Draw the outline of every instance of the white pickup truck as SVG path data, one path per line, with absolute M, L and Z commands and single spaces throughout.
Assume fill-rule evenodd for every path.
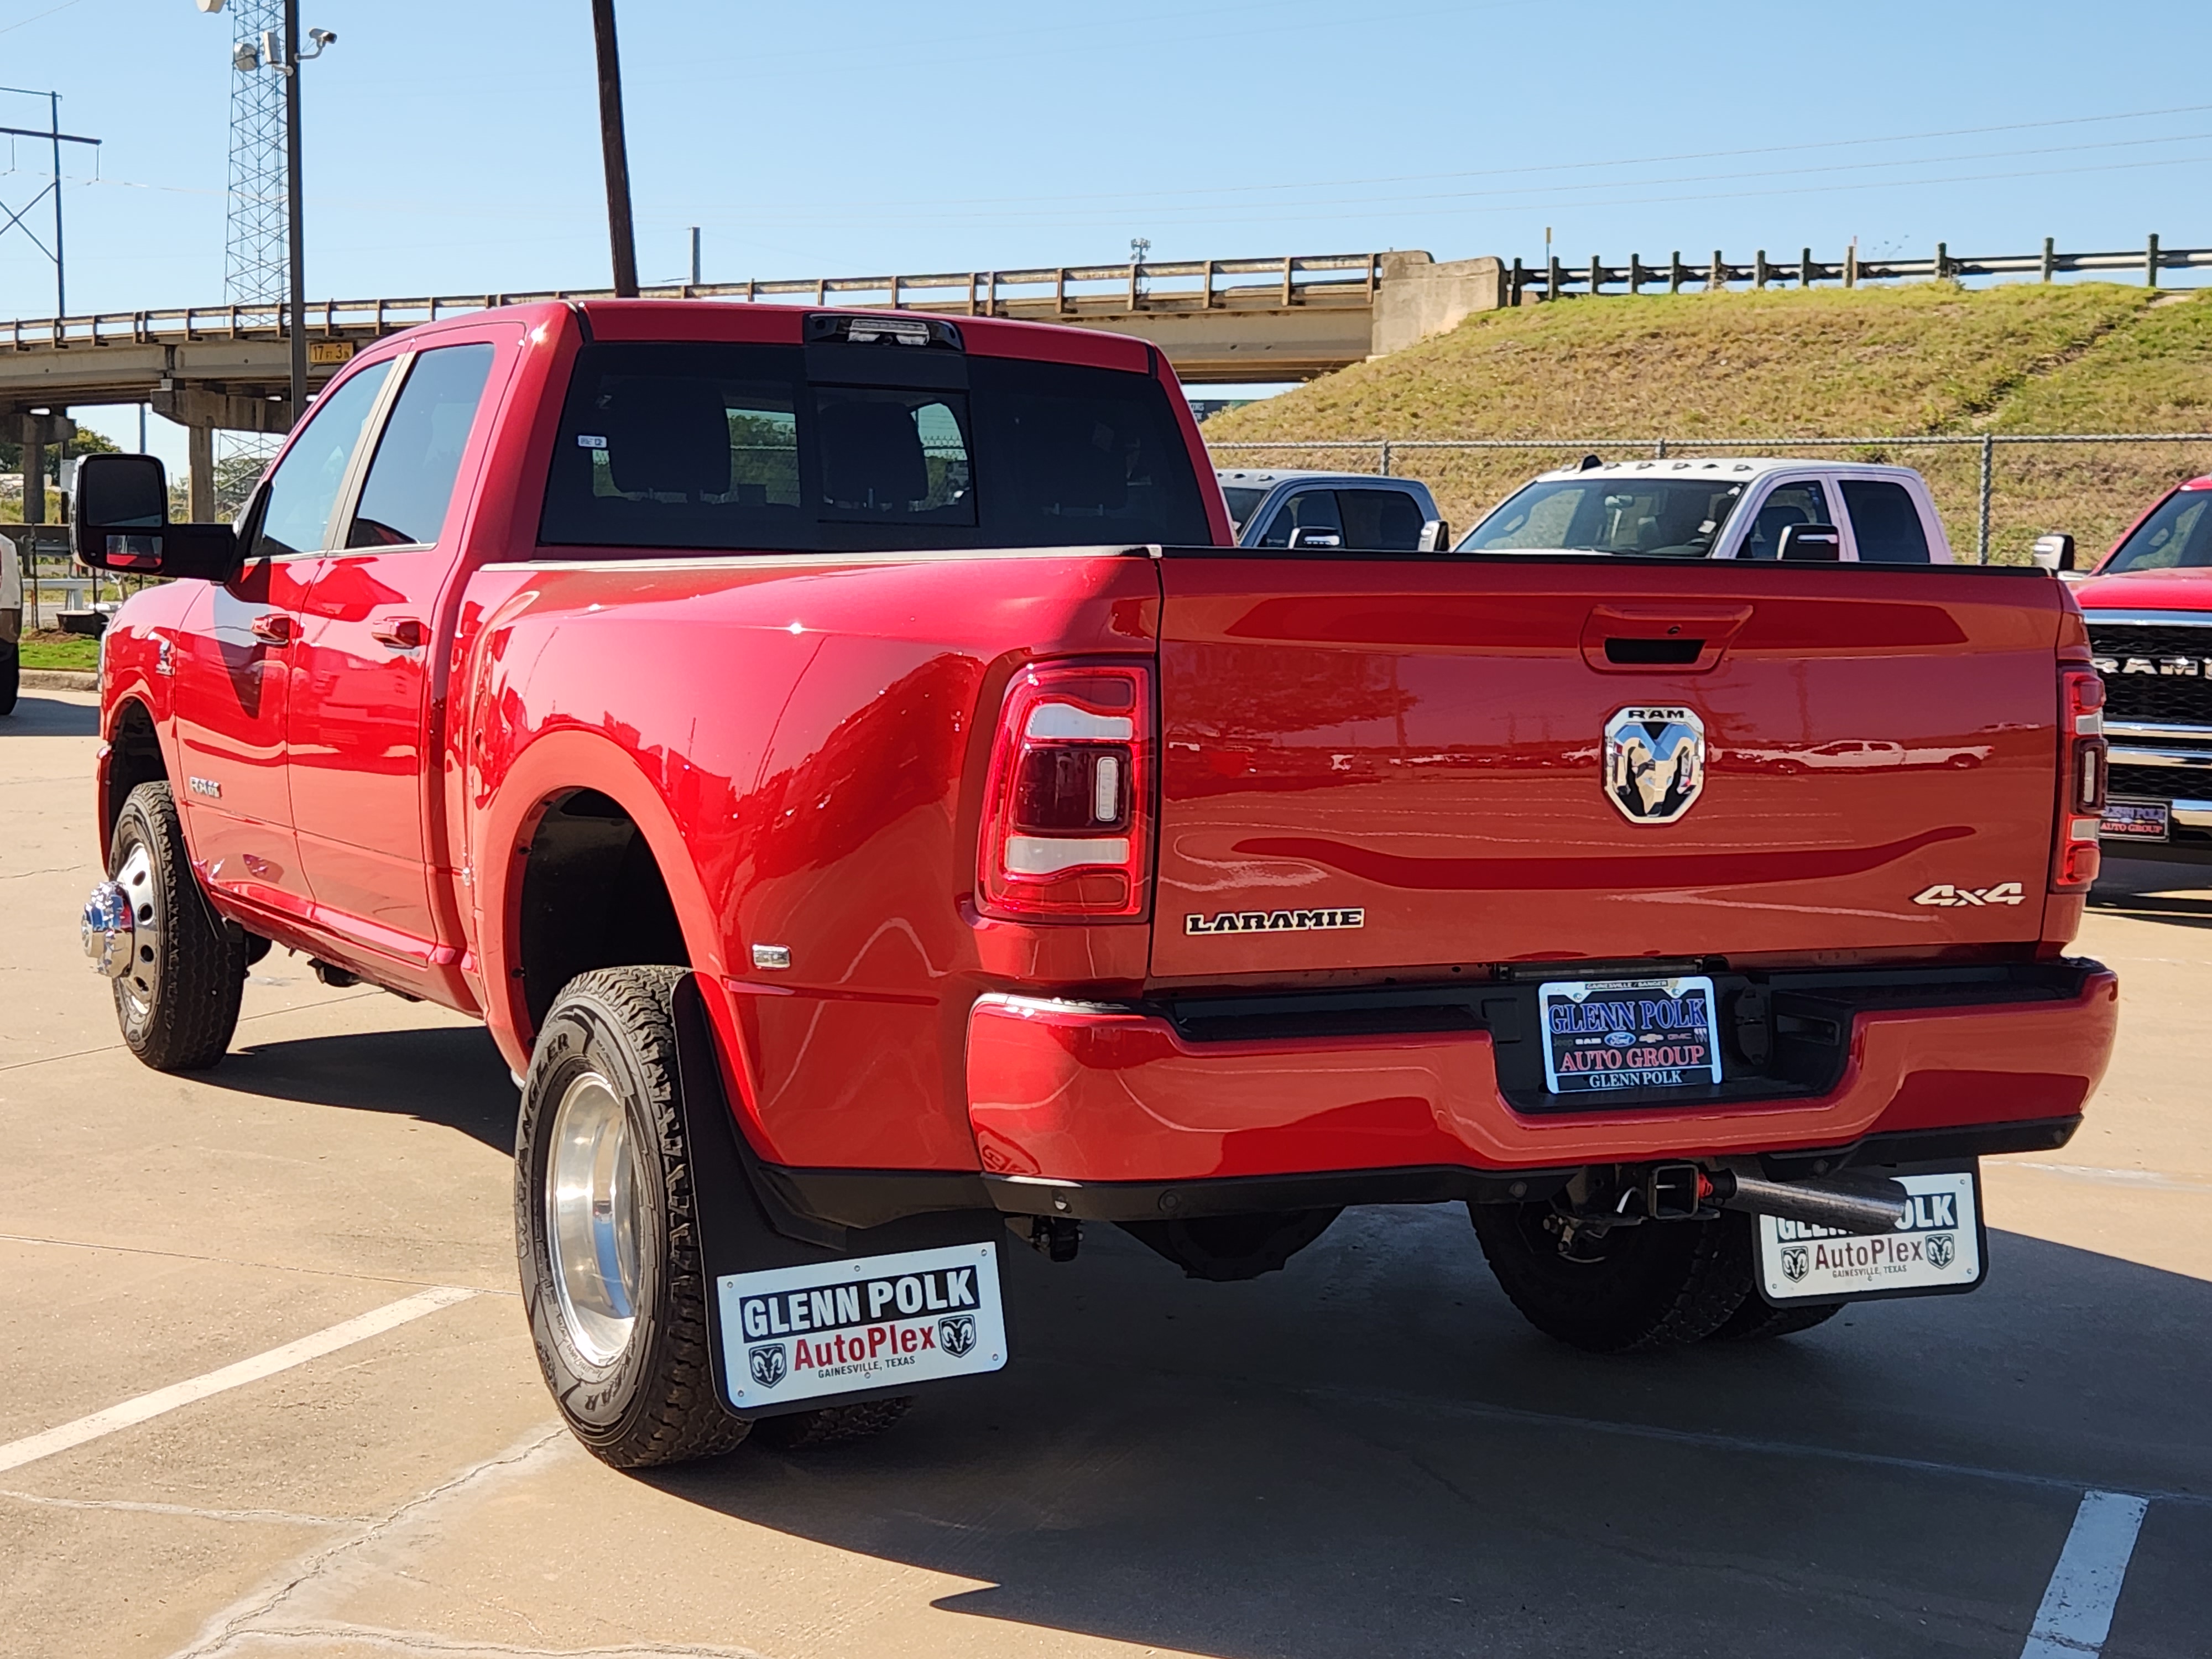
M 0 537 L 0 716 L 12 712 L 17 699 L 20 677 L 20 643 L 23 618 L 23 601 L 20 558 L 14 540 Z
M 1951 563 L 1954 557 L 1924 480 L 1911 468 L 1786 458 L 1666 458 L 1601 464 L 1593 457 L 1575 466 L 1545 473 L 1517 491 L 1481 520 L 1459 544 L 1457 551 L 1585 551 L 1664 556 L 1900 563 Z

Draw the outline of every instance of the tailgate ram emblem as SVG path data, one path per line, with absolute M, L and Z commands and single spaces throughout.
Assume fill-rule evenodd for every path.
M 1667 824 L 1681 817 L 1702 792 L 1705 773 L 1705 734 L 1701 715 L 1683 707 L 1631 707 L 1620 709 L 1606 722 L 1602 752 L 1603 785 L 1607 797 L 1631 823 Z

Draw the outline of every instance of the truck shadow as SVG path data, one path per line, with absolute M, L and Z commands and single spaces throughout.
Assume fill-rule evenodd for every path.
M 502 1152 L 513 1152 L 519 1100 L 503 1060 L 483 1028 L 473 1024 L 331 1035 L 240 1045 L 204 1080 L 214 1085 L 269 1097 L 359 1111 L 402 1115 L 459 1132 Z
M 2212 927 L 2212 863 L 2198 864 L 2137 860 L 2109 860 L 2088 901 L 2090 909 L 2097 912 L 2199 927 Z
M 2212 1424 L 2195 1405 L 2212 1352 L 2212 1285 L 2021 1236 L 1991 1233 L 1992 1278 L 1975 1296 L 1864 1305 L 1794 1340 L 1607 1359 L 1568 1351 L 1529 1331 L 1496 1291 L 1460 1208 L 1352 1211 L 1285 1272 L 1243 1286 L 1194 1284 L 1115 1231 L 1091 1228 L 1078 1262 L 1055 1267 L 1011 1243 L 1005 1254 L 1014 1364 L 999 1376 L 940 1386 L 881 1440 L 809 1455 L 754 1450 L 647 1477 L 659 1489 L 728 1516 L 970 1582 L 933 1603 L 939 1610 L 1182 1651 L 1325 1659 L 1438 1654 L 2017 1653 L 2083 1487 L 2212 1492 Z M 2115 1632 L 2159 1638 L 2124 1650 L 2187 1652 L 2212 1604 L 2205 1585 L 2181 1572 L 2180 1606 Z M 2166 1504 L 2193 1540 L 2212 1540 L 2212 1511 Z
M 67 701 L 27 690 L 22 693 L 12 714 L 0 721 L 0 737 L 92 737 L 100 734 L 100 710 L 93 702 Z

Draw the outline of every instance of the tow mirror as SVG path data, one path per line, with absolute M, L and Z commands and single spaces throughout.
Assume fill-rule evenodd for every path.
M 2075 547 L 2074 539 L 2069 534 L 2054 533 L 2038 538 L 2031 546 L 2030 560 L 2037 568 L 2051 572 L 2072 572 L 2075 568 Z
M 1835 526 L 1819 524 L 1793 524 L 1782 528 L 1777 556 L 1780 561 L 1814 562 L 1839 562 L 1842 551 L 1840 532 Z
M 1449 550 L 1450 539 L 1449 521 L 1441 519 L 1425 520 L 1420 532 L 1416 550 L 1423 552 L 1433 552 Z
M 77 560 L 87 566 L 130 574 L 226 580 L 236 574 L 240 563 L 237 538 L 229 525 L 176 525 L 168 520 L 166 471 L 157 457 L 104 453 L 82 458 L 77 472 L 73 544 Z
M 1342 547 L 1342 537 L 1340 532 L 1301 528 L 1291 531 L 1287 545 L 1290 550 L 1318 549 L 1335 549 Z

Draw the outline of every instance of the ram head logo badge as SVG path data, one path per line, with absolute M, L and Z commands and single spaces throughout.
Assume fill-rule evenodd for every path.
M 1702 717 L 1693 709 L 1679 707 L 1631 707 L 1620 709 L 1606 722 L 1602 751 L 1603 787 L 1614 805 L 1632 823 L 1669 823 L 1683 817 L 1702 792 L 1705 774 L 1705 735 Z

